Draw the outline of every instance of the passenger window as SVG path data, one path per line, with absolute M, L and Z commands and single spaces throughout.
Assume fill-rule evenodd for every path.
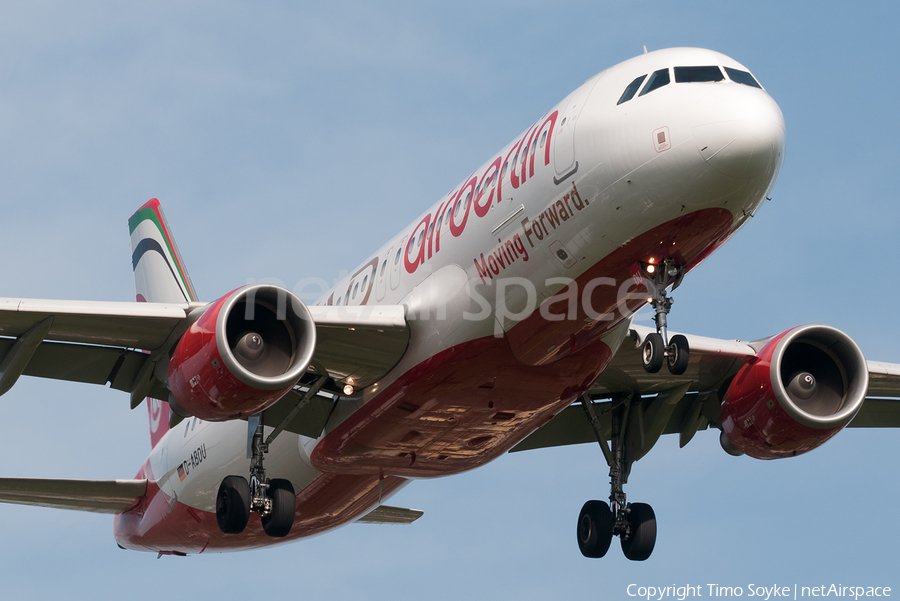
M 639 88 L 647 76 L 646 74 L 635 79 L 628 85 L 617 103 L 619 105 L 632 99 Z M 541 144 L 543 147 L 543 138 Z
M 542 135 L 540 140 L 540 144 L 541 148 L 543 148 L 547 135 L 547 131 L 545 130 Z
M 698 66 L 696 67 L 675 67 L 674 70 L 676 83 L 713 82 L 724 81 L 724 77 L 717 66 Z
M 396 253 L 394 264 L 397 265 L 402 254 L 402 246 L 399 249 L 398 247 L 397 255 Z
M 381 275 L 383 276 L 386 270 L 387 260 L 388 259 L 384 259 L 381 268 Z
M 668 68 L 656 71 L 650 76 L 648 82 L 638 96 L 642 96 L 647 94 L 670 83 L 670 77 Z
M 750 73 L 741 70 L 725 67 L 725 70 L 729 78 L 734 82 L 762 89 L 760 85 Z

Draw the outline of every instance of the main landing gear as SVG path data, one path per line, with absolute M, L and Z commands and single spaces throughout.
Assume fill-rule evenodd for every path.
M 640 265 L 655 313 L 654 319 L 657 332 L 647 335 L 642 347 L 642 364 L 647 373 L 657 373 L 665 361 L 671 374 L 680 375 L 685 372 L 689 361 L 689 346 L 686 337 L 682 335 L 675 335 L 669 341 L 667 330 L 667 315 L 670 311 L 673 299 L 666 295 L 666 288 L 671 285 L 673 291 L 680 284 L 685 272 L 684 265 L 676 265 L 674 259 L 666 258 L 660 264 L 642 263 Z
M 245 477 L 232 475 L 225 478 L 220 485 L 216 501 L 216 516 L 219 527 L 223 533 L 234 534 L 242 532 L 247 526 L 251 512 L 255 511 L 260 514 L 262 525 L 266 534 L 272 537 L 284 537 L 290 532 L 295 515 L 296 499 L 292 484 L 286 479 L 268 479 L 263 464 L 263 456 L 268 450 L 268 443 L 263 441 L 263 427 L 261 419 L 257 419 L 256 427 L 252 439 L 251 448 L 252 454 L 249 483 Z
M 607 443 L 606 436 L 591 399 L 585 394 L 581 402 L 594 430 L 610 469 L 610 503 L 596 500 L 587 501 L 582 508 L 577 522 L 577 540 L 582 554 L 589 558 L 601 558 L 607 553 L 613 536 L 619 536 L 625 557 L 634 561 L 647 560 L 654 549 L 657 532 L 655 514 L 649 505 L 642 503 L 628 503 L 623 488 L 631 468 L 632 461 L 626 458 L 626 435 L 632 395 L 619 396 L 613 399 L 611 437 L 611 448 Z

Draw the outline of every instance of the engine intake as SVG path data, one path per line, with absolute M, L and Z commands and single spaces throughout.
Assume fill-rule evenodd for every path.
M 210 305 L 179 341 L 169 362 L 168 378 L 176 412 L 210 421 L 223 421 L 252 415 L 272 405 L 293 387 L 305 372 L 314 352 L 316 339 L 315 324 L 305 304 L 288 290 L 272 285 L 260 284 L 237 289 Z
M 721 406 L 723 432 L 735 450 L 760 459 L 771 459 L 796 455 L 814 449 L 836 434 L 853 419 L 864 401 L 868 385 L 868 367 L 861 350 L 851 338 L 836 328 L 819 325 L 808 325 L 795 328 L 775 337 L 762 348 L 755 360 L 742 367 L 724 394 Z

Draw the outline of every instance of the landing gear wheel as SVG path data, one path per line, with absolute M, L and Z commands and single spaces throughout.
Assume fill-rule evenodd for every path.
M 662 366 L 664 359 L 664 345 L 662 336 L 658 333 L 652 333 L 647 335 L 642 346 L 642 363 L 644 368 L 647 373 L 657 373 Z
M 289 480 L 281 479 L 271 479 L 268 484 L 268 495 L 271 500 L 271 511 L 261 518 L 262 526 L 266 534 L 271 537 L 284 537 L 290 532 L 294 519 L 296 504 L 295 492 Z
M 621 544 L 623 552 L 626 558 L 633 561 L 644 561 L 649 557 L 654 549 L 657 531 L 655 515 L 651 507 L 643 503 L 633 503 L 628 505 L 627 518 L 630 532 L 628 536 L 621 536 Z
M 678 334 L 671 338 L 666 357 L 668 368 L 672 375 L 681 375 L 686 371 L 689 360 L 689 347 L 688 342 L 685 336 Z
M 240 476 L 229 476 L 224 478 L 219 488 L 216 500 L 216 515 L 218 526 L 223 533 L 230 534 L 237 534 L 244 530 L 248 522 L 250 514 L 250 490 L 248 481 Z
M 610 546 L 613 534 L 613 518 L 609 506 L 605 502 L 594 500 L 586 502 L 582 508 L 578 520 L 577 531 L 578 543 L 582 554 L 589 558 L 601 558 L 606 554 Z

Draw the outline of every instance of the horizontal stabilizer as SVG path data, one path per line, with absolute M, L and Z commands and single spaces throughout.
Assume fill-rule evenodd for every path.
M 146 494 L 147 480 L 89 480 L 67 479 L 11 478 L 0 478 L 0 502 L 102 513 L 122 513 L 135 504 L 138 499 Z
M 424 513 L 423 511 L 397 507 L 381 505 L 358 520 L 357 523 L 396 524 L 410 524 L 420 518 Z

